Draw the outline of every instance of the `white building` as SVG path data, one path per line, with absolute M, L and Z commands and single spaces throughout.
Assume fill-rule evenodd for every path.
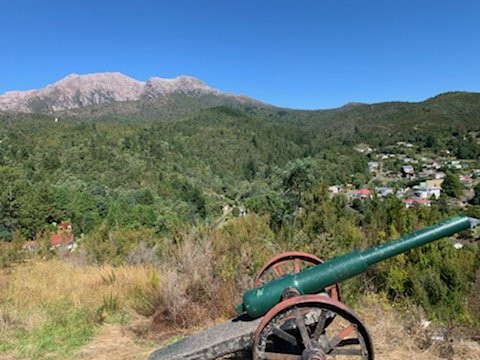
M 418 185 L 413 187 L 413 191 L 415 195 L 416 196 L 420 199 L 429 199 L 433 196 L 436 199 L 440 198 L 441 188 L 437 186 L 428 186 L 426 182 L 423 182 Z
M 334 195 L 338 194 L 339 190 L 339 187 L 335 185 L 331 186 L 330 187 L 329 185 L 328 190 L 330 194 Z

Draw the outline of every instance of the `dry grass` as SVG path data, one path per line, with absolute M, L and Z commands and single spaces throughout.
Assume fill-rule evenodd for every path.
M 216 267 L 217 258 L 215 257 L 211 241 L 207 238 L 196 239 L 192 236 L 186 235 L 181 243 L 171 249 L 165 258 L 165 263 L 158 269 L 162 275 L 162 290 L 155 302 L 157 306 L 153 321 L 159 330 L 166 330 L 173 325 L 178 329 L 197 327 L 222 317 L 232 311 L 234 302 L 231 289 L 232 284 L 225 284 L 220 277 Z
M 0 339 L 10 340 L 10 347 L 3 348 L 0 340 L 0 359 L 48 358 L 109 359 L 144 359 L 150 351 L 170 338 L 213 325 L 230 315 L 237 296 L 240 291 L 234 287 L 246 286 L 244 276 L 251 264 L 241 259 L 252 259 L 243 253 L 239 253 L 241 273 L 235 280 L 224 281 L 218 272 L 218 262 L 226 258 L 217 255 L 209 239 L 185 235 L 183 241 L 169 249 L 161 264 L 154 267 L 141 265 L 113 266 L 76 265 L 71 262 L 57 260 L 29 262 L 0 271 Z M 355 308 L 371 332 L 377 359 L 480 359 L 480 345 L 473 341 L 453 339 L 440 343 L 432 343 L 429 336 L 438 330 L 429 326 L 430 334 L 419 325 L 420 314 L 414 308 L 410 317 L 401 314 L 380 296 L 372 294 L 364 298 Z M 61 316 L 72 314 L 72 325 L 78 325 L 73 321 L 81 321 L 75 315 L 80 311 L 94 317 L 91 334 L 87 333 L 69 348 L 46 353 L 41 350 L 28 350 L 34 341 L 42 341 L 50 336 L 49 328 L 37 337 L 19 337 L 19 331 L 31 331 L 59 321 L 52 314 L 52 309 L 63 306 Z M 68 330 L 76 326 L 64 326 Z
M 25 312 L 35 312 L 47 304 L 67 303 L 78 309 L 96 310 L 104 300 L 112 295 L 116 297 L 120 307 L 135 306 L 137 300 L 135 295 L 139 289 L 159 289 L 160 281 L 157 271 L 141 266 L 133 266 L 113 267 L 108 265 L 100 266 L 79 266 L 56 260 L 46 262 L 40 261 L 17 266 L 9 275 L 7 283 L 3 285 L 4 289 L 0 295 L 0 302 L 8 304 L 10 310 Z
M 130 337 L 139 339 L 154 338 L 158 341 L 166 340 L 173 335 L 183 333 L 188 329 L 201 327 L 210 324 L 224 314 L 225 308 L 231 311 L 232 293 L 227 286 L 222 286 L 220 278 L 215 270 L 212 246 L 208 239 L 199 239 L 187 235 L 180 244 L 171 248 L 161 264 L 156 267 L 141 265 L 110 266 L 80 265 L 66 260 L 34 261 L 17 265 L 0 271 L 0 337 L 7 340 L 6 345 L 0 345 L 0 356 L 18 358 L 36 358 L 49 357 L 43 345 L 53 330 L 61 334 L 75 329 L 81 316 L 87 323 L 81 335 L 67 350 L 64 346 L 61 353 L 54 356 L 59 358 L 91 340 L 106 343 L 95 336 L 96 331 L 104 331 L 99 327 L 104 323 L 121 325 L 122 329 L 130 329 Z M 55 346 L 63 346 L 60 336 L 57 340 L 49 342 L 49 351 L 55 352 Z M 36 334 L 29 337 L 25 334 Z M 138 323 L 138 318 L 144 319 Z
M 358 306 L 358 313 L 366 325 L 372 337 L 376 359 L 401 360 L 407 359 L 426 360 L 455 359 L 480 360 L 480 344 L 474 341 L 449 338 L 445 336 L 448 341 L 438 342 L 431 341 L 431 336 L 442 330 L 431 325 L 425 330 L 418 319 L 420 315 L 419 310 L 413 309 L 407 314 L 401 314 L 387 302 L 385 298 L 375 294 L 370 294 L 364 298 Z
M 79 266 L 57 260 L 24 263 L 0 272 L 0 339 L 0 358 L 9 357 L 18 359 L 33 358 L 63 358 L 91 339 L 99 325 L 104 321 L 126 323 L 131 314 L 135 314 L 134 309 L 143 305 L 146 301 L 140 294 L 160 292 L 160 280 L 157 272 L 153 269 L 141 266 L 125 266 L 116 268 L 109 266 Z

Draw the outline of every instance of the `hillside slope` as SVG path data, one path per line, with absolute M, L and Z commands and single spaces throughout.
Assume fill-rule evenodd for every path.
M 125 119 L 148 120 L 158 121 L 167 118 L 175 119 L 179 114 L 192 114 L 199 110 L 209 107 L 227 106 L 241 110 L 253 117 L 260 120 L 269 120 L 281 123 L 287 123 L 306 130 L 329 135 L 356 135 L 364 133 L 367 138 L 388 135 L 398 132 L 407 133 L 411 130 L 438 128 L 456 128 L 461 130 L 476 129 L 480 126 L 480 93 L 454 92 L 439 95 L 421 102 L 389 102 L 373 104 L 359 104 L 326 110 L 300 110 L 279 108 L 258 102 L 248 98 L 238 97 L 219 97 L 204 93 L 198 94 L 194 97 L 178 95 L 158 99 L 112 103 L 78 109 L 64 113 L 65 116 L 73 115 L 75 118 L 97 120 Z

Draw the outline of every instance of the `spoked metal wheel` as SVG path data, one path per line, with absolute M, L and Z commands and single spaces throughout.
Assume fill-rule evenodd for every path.
M 357 316 L 345 305 L 331 298 L 320 295 L 306 295 L 287 299 L 273 308 L 265 315 L 256 332 L 253 345 L 253 359 L 257 360 L 262 359 L 278 360 L 283 359 L 301 360 L 356 359 L 372 360 L 374 357 L 370 337 L 365 327 Z
M 270 259 L 260 270 L 257 274 L 254 281 L 254 287 L 257 287 L 269 282 L 286 274 L 293 273 L 297 273 L 309 267 L 323 263 L 323 260 L 312 254 L 301 252 L 284 252 Z M 324 289 L 328 296 L 336 300 L 340 300 L 340 289 L 338 284 L 334 284 Z

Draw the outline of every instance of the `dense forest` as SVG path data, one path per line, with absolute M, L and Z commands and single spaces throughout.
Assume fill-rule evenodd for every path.
M 329 185 L 351 183 L 358 187 L 367 183 L 371 177 L 367 165 L 370 157 L 355 150 L 355 145 L 363 142 L 380 149 L 401 141 L 413 142 L 419 151 L 426 149 L 433 152 L 447 149 L 459 158 L 479 160 L 480 146 L 473 133 L 480 131 L 480 104 L 478 94 L 450 93 L 419 103 L 389 103 L 373 105 L 353 105 L 338 109 L 321 111 L 305 111 L 249 106 L 217 106 L 174 115 L 153 111 L 111 114 L 108 108 L 100 109 L 96 118 L 91 112 L 57 115 L 19 114 L 0 114 L 0 237 L 3 241 L 0 266 L 22 259 L 21 244 L 27 240 L 47 241 L 56 224 L 65 221 L 72 224 L 80 249 L 91 263 L 121 264 L 131 261 L 140 250 L 150 249 L 155 257 L 167 256 L 170 247 L 182 242 L 183 234 L 193 232 L 198 239 L 212 230 L 226 205 L 244 208 L 248 214 L 243 218 L 226 224 L 214 247 L 217 272 L 224 282 L 238 283 L 242 271 L 252 275 L 265 259 L 280 249 L 305 250 L 328 258 L 356 248 L 368 247 L 458 213 L 441 199 L 430 207 L 404 208 L 402 201 L 392 196 L 383 201 L 373 198 L 352 209 L 343 196 L 331 198 L 326 190 Z M 351 303 L 358 294 L 371 290 L 384 292 L 392 300 L 420 305 L 438 320 L 457 320 L 478 325 L 478 304 L 474 300 L 478 293 L 474 288 L 480 265 L 480 251 L 476 242 L 469 242 L 462 251 L 456 251 L 447 239 L 400 256 L 373 268 L 368 273 L 344 284 L 344 294 Z M 465 210 L 468 214 L 480 216 L 478 204 L 473 204 Z M 46 246 L 41 256 L 54 256 Z M 468 232 L 460 236 L 468 240 L 472 236 Z

